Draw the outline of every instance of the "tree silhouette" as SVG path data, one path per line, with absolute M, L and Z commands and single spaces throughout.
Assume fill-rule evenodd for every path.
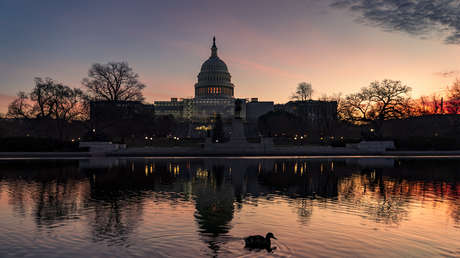
M 131 67 L 125 62 L 111 62 L 107 64 L 94 63 L 88 72 L 88 78 L 83 79 L 82 83 L 88 90 L 92 98 L 96 100 L 117 101 L 140 101 L 144 100 L 142 93 L 142 91 L 145 87 L 145 85 L 138 81 L 138 74 L 134 73 Z
M 31 118 L 31 112 L 32 108 L 29 102 L 29 98 L 27 93 L 21 91 L 17 94 L 17 98 L 10 103 L 8 107 L 8 111 L 6 115 L 6 117 L 13 118 Z
M 17 97 L 9 106 L 7 116 L 11 118 L 25 119 L 36 119 L 52 121 L 56 126 L 60 138 L 62 139 L 64 127 L 72 120 L 82 120 L 86 118 L 88 111 L 85 104 L 87 99 L 84 93 L 78 88 L 71 88 L 58 82 L 56 82 L 50 78 L 35 78 L 35 85 L 30 94 L 23 92 L 19 92 Z
M 448 88 L 448 98 L 447 109 L 448 113 L 455 114 L 459 114 L 460 112 L 460 80 L 456 79 L 452 86 Z
M 341 117 L 350 122 L 360 124 L 370 124 L 375 127 L 378 136 L 380 133 L 381 125 L 384 120 L 393 119 L 399 119 L 404 118 L 410 115 L 410 99 L 408 94 L 412 89 L 398 81 L 386 79 L 380 82 L 376 81 L 372 82 L 369 87 L 362 88 L 360 92 L 348 95 L 344 100 L 339 111 L 341 113 Z
M 310 100 L 312 96 L 313 92 L 313 89 L 311 83 L 302 82 L 298 84 L 298 85 L 295 92 L 291 98 L 295 100 L 303 101 Z

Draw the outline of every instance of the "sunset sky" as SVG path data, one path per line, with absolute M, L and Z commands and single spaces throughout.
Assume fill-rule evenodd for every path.
M 416 97 L 445 89 L 456 77 L 460 77 L 460 1 L 452 0 L 315 0 L 290 0 L 174 1 L 92 1 L 88 0 L 70 1 L 50 1 L 0 0 L 0 112 L 5 112 L 8 104 L 19 90 L 28 91 L 33 87 L 33 77 L 49 77 L 73 87 L 79 87 L 89 68 L 94 62 L 127 61 L 147 87 L 145 91 L 146 101 L 166 100 L 172 97 L 191 97 L 194 93 L 193 86 L 202 63 L 209 57 L 212 37 L 216 36 L 219 55 L 227 64 L 236 88 L 235 95 L 243 98 L 258 97 L 262 100 L 272 100 L 278 103 L 287 102 L 299 81 L 311 82 L 315 91 L 314 97 L 341 92 L 345 94 L 357 91 L 375 80 L 389 79 L 400 80 L 413 88 L 412 96 Z

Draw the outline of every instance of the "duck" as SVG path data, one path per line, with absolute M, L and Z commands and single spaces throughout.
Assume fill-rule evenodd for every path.
M 245 242 L 245 246 L 246 248 L 257 249 L 271 249 L 271 243 L 270 238 L 277 239 L 271 232 L 268 232 L 265 237 L 258 235 L 251 236 L 244 238 Z

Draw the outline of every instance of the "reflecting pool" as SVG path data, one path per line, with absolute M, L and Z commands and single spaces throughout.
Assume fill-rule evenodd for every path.
M 60 160 L 0 160 L 0 257 L 124 257 L 137 256 L 160 257 L 195 257 L 199 256 L 242 257 L 272 256 L 279 257 L 357 257 L 460 256 L 460 159 L 419 159 L 361 158 L 345 159 L 255 158 L 180 158 L 156 159 L 148 158 Z M 271 231 L 279 240 L 272 240 L 273 251 L 244 249 L 243 237 L 256 234 L 264 235 Z

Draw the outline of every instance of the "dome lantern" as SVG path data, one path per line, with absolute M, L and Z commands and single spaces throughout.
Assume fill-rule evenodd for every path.
M 211 50 L 211 57 L 217 57 L 217 51 L 216 42 L 215 44 L 216 39 L 214 35 L 213 40 L 213 44 Z

